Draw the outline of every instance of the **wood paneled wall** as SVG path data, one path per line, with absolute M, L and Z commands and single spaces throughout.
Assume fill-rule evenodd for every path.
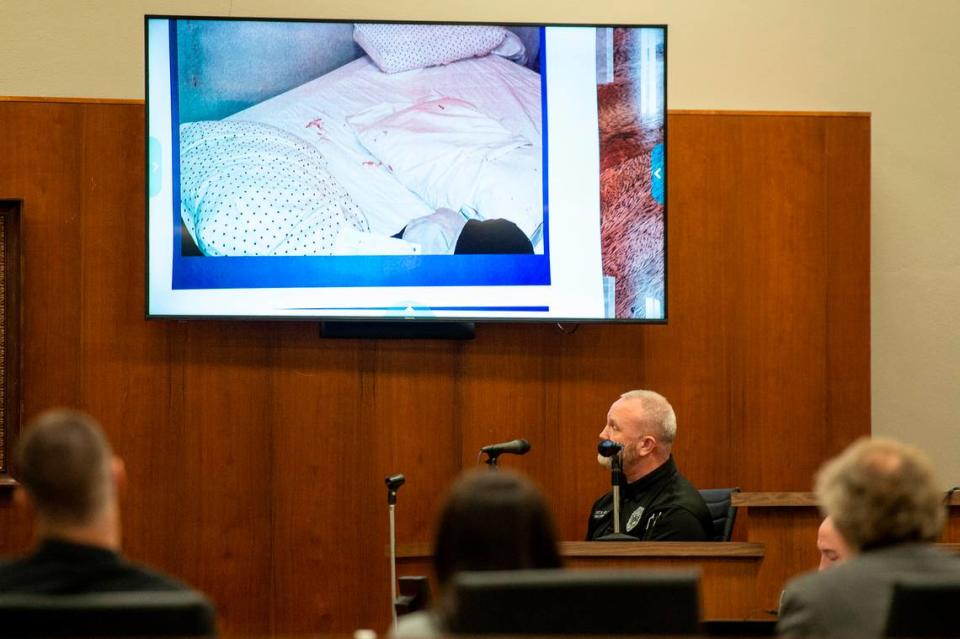
M 144 110 L 142 105 L 0 100 L 0 198 L 22 198 L 24 266 L 23 406 L 26 419 L 52 405 L 81 406 L 101 419 L 129 470 L 123 505 L 126 552 L 208 591 L 220 608 L 224 630 L 251 634 L 344 631 L 359 627 L 385 628 L 389 615 L 385 476 L 398 471 L 408 475 L 397 509 L 398 539 L 405 543 L 429 540 L 436 507 L 448 482 L 461 468 L 474 466 L 480 445 L 524 435 L 534 444 L 529 456 L 502 460 L 539 480 L 555 510 L 562 539 L 581 539 L 591 500 L 606 489 L 607 477 L 595 462 L 594 445 L 610 402 L 624 389 L 654 387 L 673 401 L 681 424 L 675 451 L 680 467 L 701 487 L 738 485 L 747 490 L 808 490 L 815 467 L 857 436 L 869 433 L 869 116 L 853 115 L 676 112 L 669 118 L 669 325 L 624 326 L 480 325 L 474 342 L 323 340 L 314 323 L 144 321 Z M 6 501 L 0 505 L 0 554 L 22 552 L 29 543 L 29 518 Z

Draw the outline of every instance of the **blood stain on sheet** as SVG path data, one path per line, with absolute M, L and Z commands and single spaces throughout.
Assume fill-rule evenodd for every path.
M 313 128 L 317 129 L 317 134 L 322 138 L 326 138 L 326 134 L 325 125 L 323 119 L 318 117 L 312 120 L 306 124 L 305 128 Z

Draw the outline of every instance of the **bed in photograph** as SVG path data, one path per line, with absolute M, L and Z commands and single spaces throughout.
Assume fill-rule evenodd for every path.
M 502 27 L 462 27 L 468 29 L 497 30 L 486 43 L 455 42 L 445 51 L 428 50 L 417 58 L 390 50 L 389 37 L 409 34 L 385 32 L 362 35 L 360 29 L 385 25 L 360 25 L 355 36 L 367 54 L 315 79 L 216 122 L 192 122 L 181 125 L 181 209 L 184 226 L 205 255 L 298 255 L 451 253 L 465 221 L 501 219 L 514 223 L 538 253 L 542 252 L 541 76 L 522 64 L 524 53 L 521 41 Z M 444 25 L 399 25 L 406 28 L 439 29 Z

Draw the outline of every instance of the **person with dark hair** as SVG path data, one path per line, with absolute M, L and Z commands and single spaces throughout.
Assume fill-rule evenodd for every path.
M 713 537 L 713 522 L 706 504 L 697 489 L 678 470 L 671 452 L 677 431 L 676 415 L 670 403 L 661 394 L 648 390 L 633 390 L 622 394 L 610 407 L 605 426 L 599 434 L 600 440 L 609 440 L 622 445 L 621 459 L 624 483 L 621 487 L 620 530 L 622 534 L 644 541 L 707 541 Z M 588 522 L 586 540 L 596 540 L 614 533 L 613 494 L 611 490 L 594 502 Z M 612 459 L 598 454 L 598 462 L 609 469 Z
M 945 508 L 932 463 L 921 451 L 893 440 L 864 438 L 854 443 L 839 456 L 823 465 L 816 476 L 815 489 L 821 507 L 850 547 L 851 555 L 846 561 L 829 569 L 801 575 L 788 583 L 782 596 L 778 632 L 783 636 L 836 637 L 879 637 L 883 635 L 895 580 L 900 578 L 921 577 L 960 579 L 960 559 L 938 549 L 933 545 L 945 522 Z
M 117 491 L 125 476 L 123 462 L 114 455 L 102 430 L 93 418 L 79 411 L 55 410 L 41 415 L 26 427 L 17 447 L 18 476 L 27 497 L 34 505 L 39 545 L 32 555 L 0 565 L 0 593 L 74 595 L 96 592 L 147 591 L 183 591 L 191 590 L 174 579 L 128 562 L 120 554 L 121 530 Z
M 434 567 L 439 587 L 438 602 L 431 610 L 409 614 L 399 618 L 394 637 L 420 637 L 439 636 L 445 632 L 446 611 L 450 605 L 449 585 L 454 574 L 461 571 L 510 570 L 560 568 L 561 564 L 552 517 L 539 491 L 530 480 L 516 473 L 504 470 L 494 472 L 477 470 L 466 473 L 457 480 L 450 490 L 441 511 L 435 535 Z

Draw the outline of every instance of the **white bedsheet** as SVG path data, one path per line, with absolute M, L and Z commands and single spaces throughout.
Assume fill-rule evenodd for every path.
M 361 145 L 345 119 L 372 106 L 386 102 L 417 102 L 441 95 L 465 100 L 512 132 L 529 140 L 538 151 L 541 147 L 540 76 L 527 68 L 494 55 L 460 61 L 449 65 L 389 74 L 382 73 L 365 55 L 325 75 L 233 115 L 227 119 L 265 122 L 288 131 L 314 146 L 327 158 L 329 170 L 352 196 L 366 216 L 372 233 L 393 235 L 412 219 L 433 213 L 434 209 L 401 184 L 394 175 Z

